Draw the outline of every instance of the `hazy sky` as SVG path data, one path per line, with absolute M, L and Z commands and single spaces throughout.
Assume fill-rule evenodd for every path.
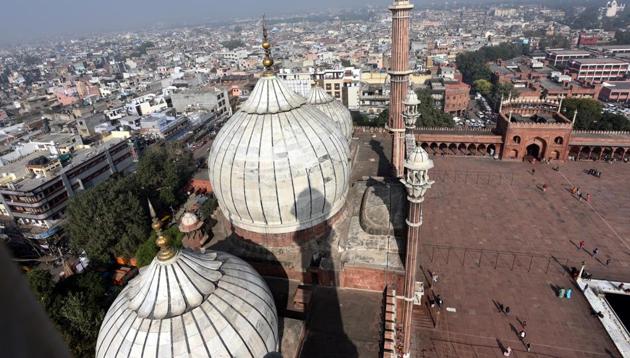
M 200 23 L 204 21 L 229 19 L 253 16 L 260 16 L 263 12 L 271 15 L 278 12 L 287 13 L 295 13 L 306 10 L 322 10 L 340 8 L 348 8 L 370 4 L 381 6 L 385 9 L 392 0 L 218 0 L 41 0 L 0 0 L 0 42 L 4 44 L 62 34 L 80 34 L 133 29 L 140 29 L 151 24 L 165 24 Z

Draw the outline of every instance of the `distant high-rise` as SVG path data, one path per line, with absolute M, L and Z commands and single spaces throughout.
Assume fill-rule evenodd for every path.
M 392 161 L 394 169 L 394 175 L 397 177 L 402 177 L 404 173 L 404 164 L 403 166 L 405 148 L 404 141 L 405 137 L 404 135 L 405 129 L 403 117 L 403 102 L 407 94 L 410 70 L 409 69 L 409 28 L 411 12 L 414 6 L 407 0 L 394 0 L 393 4 L 389 7 L 392 13 L 392 38 L 391 67 L 389 72 L 391 80 L 391 88 L 388 127 L 393 139 L 392 152 Z

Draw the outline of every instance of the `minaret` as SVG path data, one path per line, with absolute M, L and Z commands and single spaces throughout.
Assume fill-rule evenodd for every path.
M 433 163 L 426 152 L 422 147 L 417 146 L 405 161 L 406 177 L 400 181 L 405 185 L 408 194 L 407 198 L 409 205 L 407 224 L 407 235 L 404 284 L 403 291 L 402 314 L 403 346 L 402 353 L 403 357 L 410 357 L 410 353 L 412 330 L 412 316 L 415 294 L 416 296 L 416 279 L 418 252 L 420 237 L 420 228 L 423 222 L 422 211 L 422 206 L 427 190 L 431 188 L 433 181 L 429 180 L 428 170 L 433 168 Z
M 389 75 L 391 83 L 389 113 L 388 128 L 392 135 L 392 161 L 394 169 L 394 175 L 401 178 L 404 174 L 404 166 L 403 164 L 405 151 L 404 138 L 405 127 L 403 121 L 403 101 L 407 93 L 410 72 L 409 69 L 409 29 L 411 12 L 414 6 L 407 0 L 394 0 L 393 4 L 389 8 L 392 13 L 392 43 L 390 67 Z

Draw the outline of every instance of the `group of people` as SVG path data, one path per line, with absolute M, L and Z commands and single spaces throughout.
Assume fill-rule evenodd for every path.
M 517 318 L 522 328 L 518 333 L 519 338 L 525 347 L 528 353 L 531 351 L 531 343 L 527 342 L 526 339 L 527 334 L 525 330 L 527 323 L 525 320 L 520 320 Z M 500 312 L 509 317 L 511 311 L 510 307 L 501 303 L 498 303 L 498 308 Z M 502 346 L 503 355 L 507 357 L 511 356 L 512 350 L 510 346 L 503 348 Z
M 579 187 L 573 186 L 570 191 L 571 193 L 572 194 L 577 196 L 579 201 L 584 200 L 587 202 L 590 202 L 591 200 L 591 194 L 589 193 L 583 194 Z
M 595 169 L 590 169 L 586 172 L 590 175 L 592 175 L 598 178 L 600 178 L 602 174 L 602 172 Z

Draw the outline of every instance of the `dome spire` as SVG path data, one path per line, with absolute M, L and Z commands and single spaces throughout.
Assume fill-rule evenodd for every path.
M 161 261 L 165 261 L 170 259 L 175 256 L 176 252 L 170 245 L 170 240 L 162 233 L 160 220 L 157 217 L 157 216 L 154 208 L 149 198 L 148 203 L 150 215 L 152 219 L 152 227 L 155 232 L 157 237 L 156 244 L 160 249 L 156 257 Z
M 264 15 L 263 16 L 262 22 L 263 40 L 262 47 L 265 51 L 265 57 L 263 61 L 263 66 L 265 67 L 265 71 L 264 75 L 271 76 L 273 72 L 272 67 L 274 63 L 271 53 L 271 45 L 268 39 L 268 30 L 266 24 L 266 19 Z

